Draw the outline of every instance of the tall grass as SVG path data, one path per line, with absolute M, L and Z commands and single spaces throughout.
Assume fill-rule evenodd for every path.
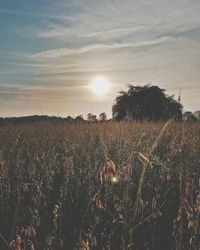
M 198 202 L 197 197 L 200 191 L 200 124 L 182 124 L 171 121 L 163 131 L 164 123 L 146 123 L 124 122 L 120 123 L 110 122 L 104 123 L 60 124 L 43 123 L 19 125 L 0 126 L 0 249 L 114 249 L 198 249 L 199 244 L 199 225 L 200 197 Z M 116 167 L 115 179 L 101 182 L 100 173 L 107 159 L 111 159 Z M 141 154 L 150 161 L 144 165 L 137 153 Z

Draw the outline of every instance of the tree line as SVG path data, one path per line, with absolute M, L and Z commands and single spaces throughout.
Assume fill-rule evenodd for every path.
M 115 99 L 112 108 L 112 119 L 108 118 L 106 112 L 101 112 L 98 116 L 94 114 L 90 113 L 87 114 L 86 119 L 82 115 L 78 115 L 75 117 L 67 116 L 69 117 L 64 118 L 53 116 L 52 117 L 44 115 L 40 116 L 36 115 L 34 116 L 18 117 L 4 118 L 0 118 L 0 125 L 11 122 L 13 123 L 36 122 L 66 122 L 103 122 L 111 120 L 118 121 L 130 120 L 141 121 L 163 121 L 168 120 L 173 117 L 177 119 L 177 120 L 192 121 L 200 120 L 200 110 L 193 113 L 189 111 L 183 111 L 183 106 L 181 102 L 181 98 L 180 95 L 176 101 L 174 95 L 168 95 L 165 90 L 155 85 L 151 85 L 147 84 L 143 86 L 135 85 L 130 84 L 127 91 L 122 90 Z
M 180 95 L 176 101 L 174 95 L 167 95 L 166 90 L 154 85 L 147 84 L 143 86 L 135 85 L 128 85 L 128 91 L 120 91 L 118 96 L 116 98 L 112 107 L 112 120 L 119 121 L 125 120 L 148 121 L 163 121 L 168 120 L 173 117 L 178 120 L 193 121 L 200 119 L 200 110 L 193 113 L 189 111 L 183 112 L 183 106 L 181 102 L 181 98 Z M 91 122 L 102 121 L 106 121 L 107 117 L 104 112 L 99 115 L 99 120 L 96 115 L 89 113 L 87 116 L 87 121 Z

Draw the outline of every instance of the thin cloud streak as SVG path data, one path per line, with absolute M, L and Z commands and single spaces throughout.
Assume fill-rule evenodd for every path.
M 43 18 L 45 17 L 51 19 L 55 19 L 59 20 L 68 21 L 72 19 L 69 17 L 67 17 L 63 15 L 57 15 L 45 14 L 44 12 L 38 13 L 27 12 L 23 11 L 19 11 L 4 9 L 0 8 L 0 13 L 7 14 L 11 15 L 24 16 L 35 18 L 37 19 L 38 18 Z
M 121 43 L 105 44 L 101 43 L 97 44 L 93 44 L 78 48 L 77 49 L 73 48 L 72 49 L 66 48 L 62 48 L 49 50 L 34 54 L 31 55 L 32 58 L 55 58 L 76 54 L 80 54 L 85 53 L 91 51 L 106 50 L 115 49 L 132 48 L 136 48 L 152 46 L 161 44 L 163 43 L 175 41 L 176 39 L 172 37 L 168 36 L 163 36 L 152 40 L 142 41 L 138 42 L 126 43 Z
M 36 31 L 37 32 L 33 33 L 34 35 L 40 37 L 38 38 L 43 38 L 66 39 L 66 38 L 71 36 L 83 38 L 95 38 L 101 36 L 105 37 L 109 36 L 113 38 L 115 37 L 119 37 L 126 34 L 130 34 L 134 32 L 137 32 L 143 30 L 144 32 L 144 28 L 147 26 L 141 25 L 137 25 L 139 26 L 131 27 L 121 27 L 96 31 L 87 31 L 81 30 L 81 31 L 74 28 L 68 28 L 64 27 L 60 28 L 59 26 L 50 28 L 48 30 Z

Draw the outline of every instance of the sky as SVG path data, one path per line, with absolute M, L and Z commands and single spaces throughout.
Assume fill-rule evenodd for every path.
M 181 89 L 182 102 L 185 110 L 200 110 L 200 0 L 194 0 L 73 0 L 0 0 L 0 116 L 6 117 L 39 114 L 66 116 L 75 116 L 81 114 L 85 116 L 90 112 L 96 114 L 105 112 L 110 116 L 113 103 L 120 90 L 127 90 L 127 84 L 142 85 L 147 83 L 156 85 L 165 89 L 167 94 L 177 97 Z M 103 76 L 111 83 L 111 89 L 107 94 L 102 96 L 95 95 L 88 86 L 98 76 Z

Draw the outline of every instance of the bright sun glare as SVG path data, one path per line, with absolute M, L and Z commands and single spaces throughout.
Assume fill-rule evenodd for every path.
M 91 90 L 97 95 L 102 96 L 106 94 L 109 90 L 111 86 L 110 85 L 109 81 L 104 77 L 96 77 L 92 82 L 90 85 Z

